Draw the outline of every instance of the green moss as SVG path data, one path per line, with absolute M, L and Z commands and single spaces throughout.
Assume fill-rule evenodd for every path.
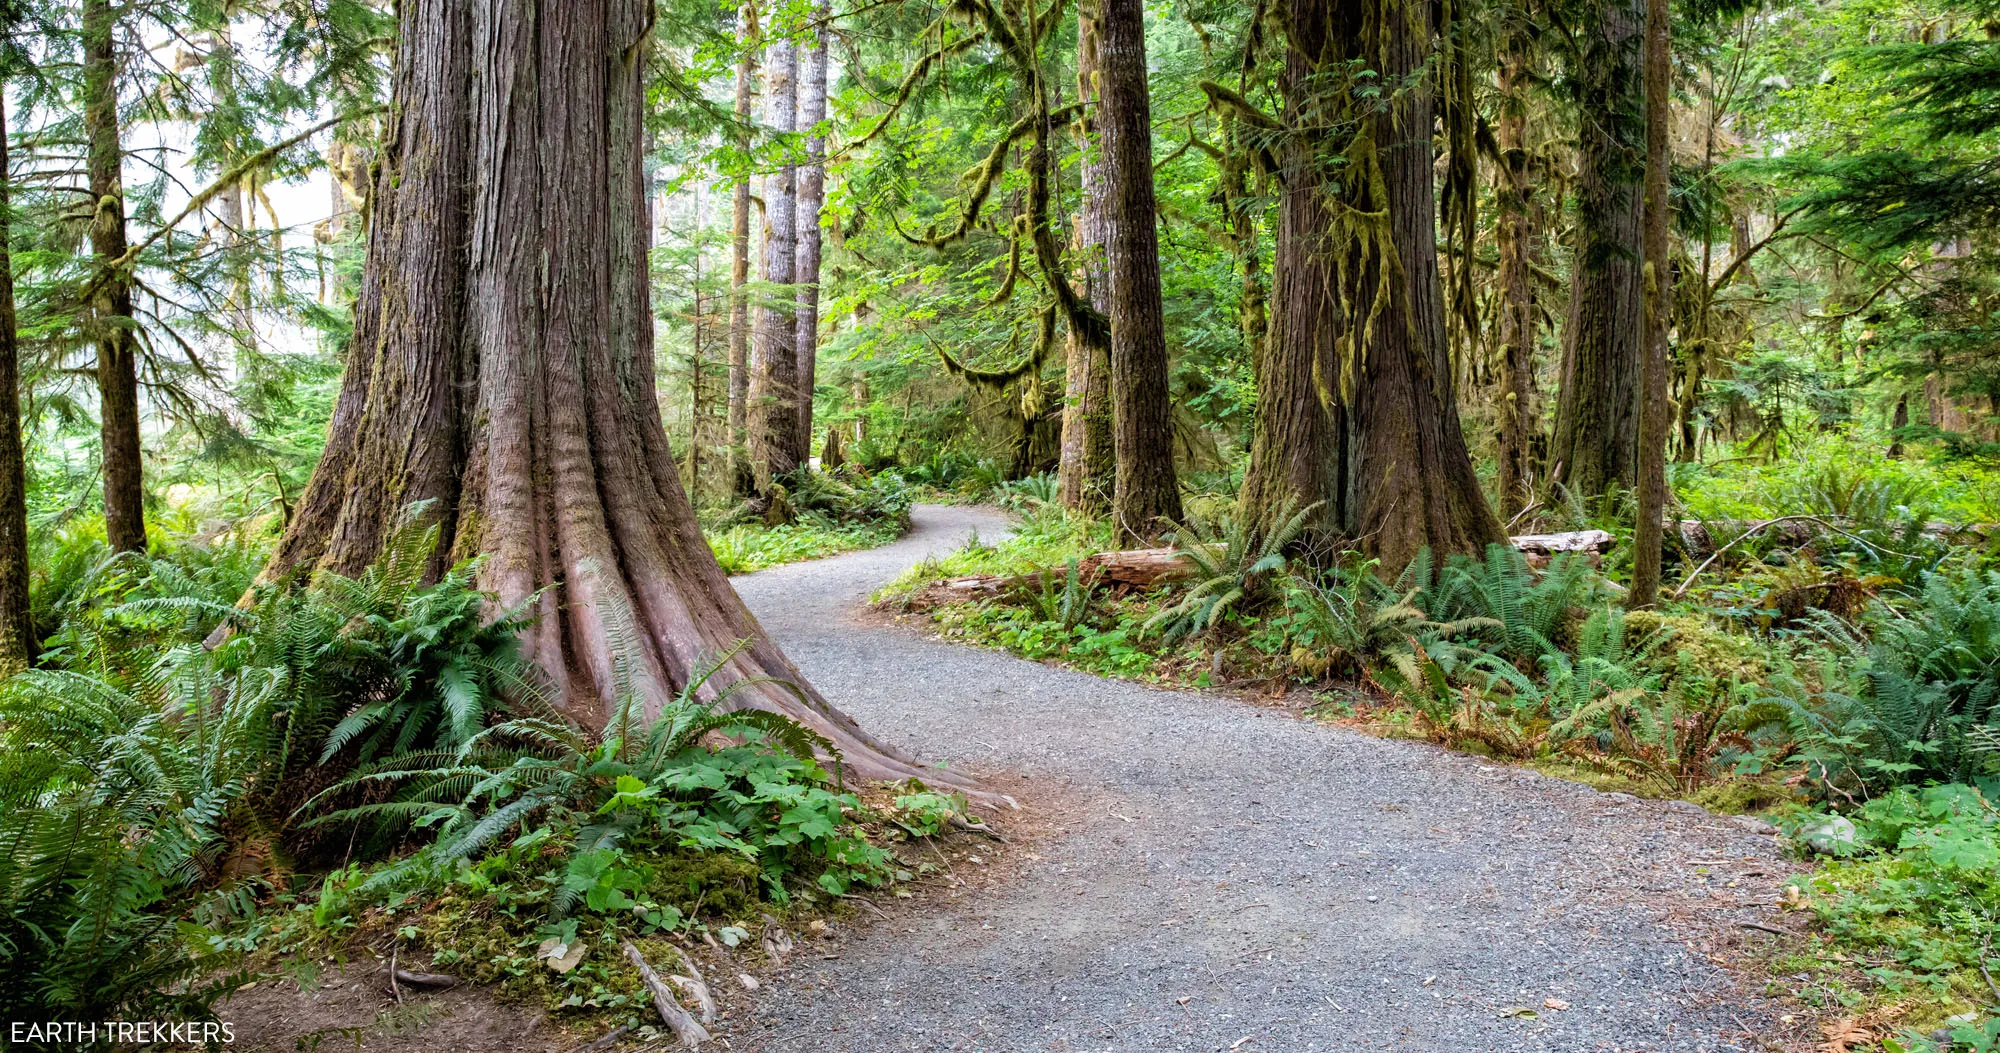
M 660 904 L 670 904 L 692 918 L 698 913 L 728 919 L 747 917 L 768 906 L 760 894 L 760 871 L 754 863 L 733 852 L 699 852 L 685 850 L 676 853 L 645 857 L 643 862 L 658 868 L 645 892 Z
M 1768 779 L 1736 778 L 1714 782 L 1699 788 L 1688 795 L 1688 799 L 1713 812 L 1732 815 L 1764 812 L 1792 802 L 1794 798 L 1793 791 L 1781 783 Z
M 1767 678 L 1769 669 L 1767 655 L 1769 644 L 1719 627 L 1706 614 L 1692 613 L 1662 615 L 1653 611 L 1636 611 L 1626 614 L 1626 629 L 1629 638 L 1638 639 L 1659 635 L 1661 644 L 1652 652 L 1650 664 L 1655 671 L 1671 674 L 1680 669 L 1697 670 L 1726 684 L 1733 678 L 1746 682 L 1761 681 Z

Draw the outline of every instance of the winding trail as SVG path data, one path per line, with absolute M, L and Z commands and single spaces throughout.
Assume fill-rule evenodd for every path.
M 1761 1050 L 1776 1008 L 1747 998 L 1711 957 L 1733 941 L 1772 938 L 1734 925 L 1768 917 L 1778 883 L 1790 872 L 1773 839 L 1691 805 L 1634 800 L 1428 747 L 1300 721 L 1238 700 L 1098 679 L 856 618 L 867 593 L 926 555 L 956 548 L 971 531 L 997 538 L 1008 522 L 994 510 L 920 505 L 912 533 L 891 546 L 737 578 L 738 590 L 810 680 L 874 732 L 926 758 L 985 773 L 1018 773 L 1063 801 L 1071 821 L 1017 852 L 1020 870 L 988 891 L 905 911 L 849 935 L 833 959 L 807 953 L 756 1011 L 762 1020 L 732 1039 L 738 1049 L 877 1052 L 908 1050 L 1233 1050 L 1243 1053 L 1354 1050 Z

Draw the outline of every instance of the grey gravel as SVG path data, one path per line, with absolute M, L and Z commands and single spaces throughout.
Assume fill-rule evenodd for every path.
M 1521 773 L 1432 747 L 1313 724 L 1235 699 L 1105 680 L 940 640 L 920 630 L 857 617 L 866 594 L 924 556 L 1007 531 L 1006 518 L 988 509 L 920 505 L 911 535 L 886 547 L 738 578 L 750 606 L 814 684 L 873 731 L 921 756 L 977 773 L 1025 775 L 1028 807 L 1043 786 L 1064 827 L 1013 851 L 1020 870 L 991 888 L 929 899 L 805 948 L 790 972 L 770 979 L 753 1021 L 733 1021 L 733 1048 L 767 1050 L 1239 1050 L 1728 1050 L 1764 1048 L 1777 1008 L 1748 997 L 1703 948 L 1744 920 L 1768 919 L 1787 865 L 1773 841 L 1720 817 Z

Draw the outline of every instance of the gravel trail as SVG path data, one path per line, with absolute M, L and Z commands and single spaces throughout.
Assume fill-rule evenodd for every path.
M 878 1052 L 910 1050 L 1233 1050 L 1237 1053 L 1355 1050 L 1727 1050 L 1764 1048 L 1777 1008 L 1746 998 L 1712 957 L 1732 941 L 1771 938 L 1734 925 L 1769 918 L 1777 884 L 1792 870 L 1772 837 L 1690 805 L 1639 801 L 1428 747 L 1304 722 L 1233 699 L 1108 681 L 855 618 L 867 593 L 928 554 L 951 550 L 973 531 L 997 538 L 1008 522 L 991 509 L 920 505 L 911 534 L 890 546 L 738 578 L 742 596 L 811 681 L 874 732 L 924 757 L 983 773 L 1017 773 L 1065 801 L 1063 828 L 1014 851 L 1019 871 L 985 891 L 904 911 L 847 936 L 833 960 L 807 953 L 756 1011 L 762 1022 L 732 1037 L 737 1049 Z

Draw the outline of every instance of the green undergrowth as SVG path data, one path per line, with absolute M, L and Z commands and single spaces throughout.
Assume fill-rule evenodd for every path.
M 1962 525 L 2000 523 L 2000 473 L 1988 460 L 1956 456 L 1943 449 L 1899 459 L 1883 456 L 1887 437 L 1851 430 L 1801 431 L 1790 436 L 1786 455 L 1783 459 L 1727 458 L 1711 466 L 1692 463 L 1675 465 L 1675 494 L 1689 516 L 1702 519 L 1757 519 L 1804 513 L 1865 517 L 1890 513 L 1900 504 L 1922 519 Z
M 807 470 L 773 486 L 764 499 L 706 511 L 702 517 L 707 542 L 726 573 L 733 575 L 888 544 L 908 530 L 910 506 L 924 491 L 891 471 L 870 474 L 853 465 L 830 473 Z
M 885 521 L 846 524 L 803 520 L 773 527 L 756 524 L 741 524 L 706 535 L 709 546 L 726 573 L 735 575 L 887 544 L 899 538 L 906 529 L 900 522 Z
M 845 781 L 833 744 L 801 725 L 761 709 L 718 709 L 750 681 L 712 684 L 736 652 L 712 654 L 675 694 L 662 699 L 628 661 L 631 613 L 613 605 L 602 613 L 612 635 L 617 713 L 603 729 L 571 723 L 518 647 L 524 612 L 497 611 L 468 563 L 425 583 L 438 536 L 417 510 L 363 575 L 263 584 L 240 606 L 237 581 L 218 560 L 115 558 L 90 566 L 49 604 L 61 617 L 43 666 L 0 682 L 0 943 L 0 1010 L 13 1019 L 203 1018 L 215 997 L 271 971 L 309 978 L 328 955 L 399 954 L 555 1009 L 635 1013 L 644 999 L 616 952 L 619 939 L 740 942 L 765 923 L 837 910 L 844 897 L 917 879 L 928 869 L 923 842 L 965 821 L 963 801 L 913 784 L 867 792 Z
M 1867 1028 L 1893 1053 L 1989 1053 L 2000 1048 L 2000 992 L 1993 981 L 2000 959 L 1993 942 L 2000 936 L 2000 820 L 1991 795 L 2000 784 L 1982 779 L 1984 787 L 1950 784 L 1896 788 L 1835 818 L 1823 810 L 1797 810 L 1781 822 L 1799 845 L 1815 842 L 1829 858 L 1812 873 L 1795 880 L 1787 898 L 1816 919 L 1816 931 L 1808 944 L 1778 953 L 1771 962 L 1770 993 L 1791 995 L 1841 1021 L 1838 1029 Z

